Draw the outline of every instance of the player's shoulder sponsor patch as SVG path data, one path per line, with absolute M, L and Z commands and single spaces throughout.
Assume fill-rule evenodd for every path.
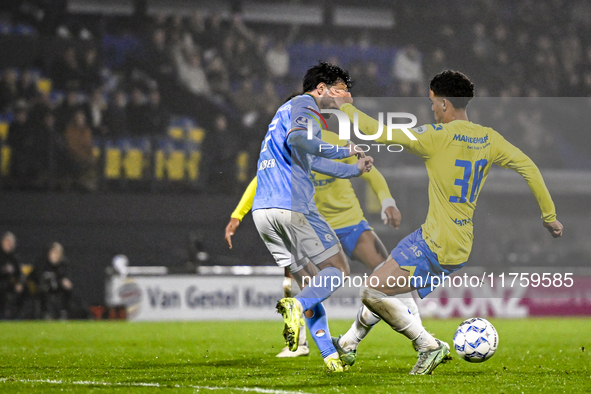
M 432 127 L 436 130 L 441 130 L 443 127 L 443 125 L 441 124 L 431 124 Z
M 303 127 L 307 127 L 308 123 L 308 118 L 307 118 L 304 116 L 299 116 L 292 122 L 299 126 Z
M 427 125 L 423 125 L 421 126 L 415 127 L 410 130 L 412 130 L 417 134 L 422 134 L 428 130 L 428 129 Z

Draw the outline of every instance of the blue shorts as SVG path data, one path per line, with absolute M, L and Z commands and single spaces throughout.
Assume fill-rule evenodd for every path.
M 400 241 L 396 247 L 391 251 L 391 255 L 402 269 L 410 272 L 411 282 L 411 287 L 416 290 L 420 297 L 423 298 L 432 292 L 431 285 L 431 281 L 433 276 L 449 275 L 463 267 L 465 263 L 454 265 L 440 265 L 436 254 L 431 251 L 424 240 L 422 234 L 422 228 L 420 228 Z
M 352 259 L 352 254 L 355 247 L 361 235 L 364 231 L 373 231 L 369 224 L 366 220 L 362 220 L 359 224 L 342 228 L 340 229 L 335 229 L 335 232 L 338 237 L 340 241 L 344 251 L 348 257 Z

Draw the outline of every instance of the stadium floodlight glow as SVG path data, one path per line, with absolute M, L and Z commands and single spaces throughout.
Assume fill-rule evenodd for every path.
M 416 116 L 410 113 L 400 112 L 388 112 L 386 115 L 387 122 L 386 126 L 388 139 L 392 140 L 392 129 L 400 129 L 408 136 L 410 140 L 416 141 L 417 139 L 408 129 L 416 126 L 417 122 Z M 339 126 L 338 136 L 342 140 L 351 140 L 350 123 L 349 117 L 342 111 L 335 109 L 321 109 L 321 114 L 334 114 L 337 118 Z M 356 137 L 362 140 L 376 140 L 383 134 L 384 126 L 383 119 L 385 114 L 381 112 L 378 115 L 379 127 L 375 134 L 369 135 L 365 135 L 359 131 L 358 113 L 354 114 L 353 130 Z M 312 139 L 314 135 L 312 122 L 307 121 L 307 133 L 308 139 Z M 404 118 L 410 119 L 409 123 L 404 124 L 393 123 L 394 119 L 399 119 Z

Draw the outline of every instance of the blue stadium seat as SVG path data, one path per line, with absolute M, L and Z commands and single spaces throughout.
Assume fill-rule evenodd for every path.
M 29 25 L 23 24 L 19 24 L 13 29 L 13 33 L 19 35 L 28 36 L 36 34 L 36 29 L 33 27 Z
M 49 98 L 52 103 L 52 104 L 56 105 L 56 106 L 61 104 L 65 97 L 65 93 L 63 91 L 55 90 L 50 92 Z

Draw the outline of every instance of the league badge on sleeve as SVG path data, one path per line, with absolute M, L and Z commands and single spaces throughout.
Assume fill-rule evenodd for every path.
M 307 127 L 308 123 L 308 118 L 307 118 L 304 116 L 298 116 L 293 122 L 299 126 L 303 127 Z
M 417 134 L 422 134 L 428 130 L 427 125 L 421 125 L 423 126 L 418 126 L 410 129 L 412 130 Z

